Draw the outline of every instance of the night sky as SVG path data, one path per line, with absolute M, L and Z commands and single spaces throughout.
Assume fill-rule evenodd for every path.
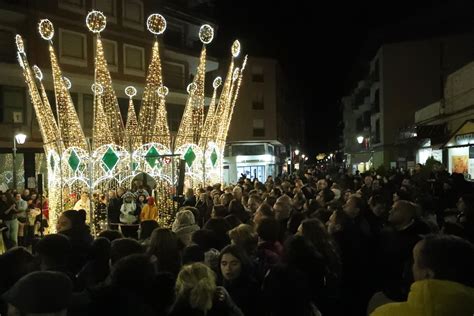
M 362 79 L 364 65 L 372 58 L 381 41 L 404 39 L 438 33 L 442 31 L 455 29 L 454 24 L 468 24 L 471 28 L 474 22 L 472 1 L 361 1 L 346 2 L 338 1 L 271 1 L 249 0 L 216 0 L 213 17 L 219 26 L 216 53 L 225 49 L 225 56 L 231 42 L 235 37 L 241 40 L 245 52 L 252 56 L 269 57 L 278 59 L 287 77 L 290 90 L 290 103 L 294 106 L 301 106 L 308 115 L 306 119 L 306 151 L 313 157 L 318 152 L 338 149 L 343 126 L 340 99 L 349 92 L 357 80 Z M 459 15 L 465 14 L 469 17 L 460 19 Z

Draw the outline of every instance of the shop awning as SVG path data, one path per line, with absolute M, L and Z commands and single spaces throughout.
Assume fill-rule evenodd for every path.
M 372 156 L 370 152 L 363 152 L 359 153 L 351 153 L 351 158 L 350 163 L 353 164 L 365 163 L 369 161 L 371 157 Z
M 467 120 L 455 131 L 453 132 L 448 141 L 444 143 L 442 147 L 457 147 L 470 145 L 474 145 L 474 120 Z

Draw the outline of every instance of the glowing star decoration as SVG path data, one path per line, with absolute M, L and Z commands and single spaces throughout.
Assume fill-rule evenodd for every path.
M 38 27 L 39 32 L 41 36 L 44 40 L 51 40 L 54 36 L 54 27 L 52 23 L 52 22 L 47 19 L 44 19 L 40 20 Z
M 241 49 L 241 45 L 239 41 L 237 40 L 235 40 L 232 45 L 231 50 L 232 55 L 234 58 L 239 56 Z
M 234 69 L 233 75 L 232 77 L 233 81 L 237 80 L 239 76 L 240 70 L 238 67 Z
M 105 29 L 106 25 L 106 18 L 105 16 L 102 12 L 94 10 L 88 13 L 86 17 L 86 24 L 89 30 L 94 33 L 99 33 L 103 31 Z
M 43 74 L 40 68 L 36 65 L 35 64 L 32 68 L 32 69 L 34 73 L 36 78 L 40 81 L 43 79 Z
M 206 24 L 205 24 L 201 26 L 199 32 L 199 37 L 202 43 L 207 44 L 211 43 L 214 37 L 214 30 L 210 25 Z
M 102 95 L 103 93 L 103 89 L 102 85 L 98 84 L 95 84 L 95 83 L 91 85 L 91 90 L 92 90 L 94 94 L 98 95 Z
M 157 92 L 159 96 L 163 98 L 167 96 L 169 92 L 169 89 L 165 86 L 160 86 L 162 87 L 158 88 Z
M 72 84 L 70 80 L 66 77 L 63 77 L 64 82 L 67 89 L 70 90 L 72 86 Z
M 216 89 L 222 84 L 222 78 L 219 76 L 215 78 L 213 82 L 213 88 Z
M 189 95 L 190 94 L 194 92 L 197 88 L 197 85 L 193 82 L 194 83 L 190 83 L 187 87 L 187 91 Z
M 153 34 L 158 35 L 162 34 L 166 30 L 167 24 L 166 20 L 162 15 L 158 14 L 155 13 L 150 15 L 147 20 L 147 29 Z
M 137 92 L 136 88 L 132 86 L 129 86 L 125 88 L 125 93 L 130 99 L 134 97 L 137 93 Z
M 24 48 L 24 44 L 23 40 L 21 36 L 17 34 L 15 37 L 16 47 L 17 45 L 18 52 L 23 54 L 25 53 Z

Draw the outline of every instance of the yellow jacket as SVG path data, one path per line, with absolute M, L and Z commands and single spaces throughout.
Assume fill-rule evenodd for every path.
M 141 221 L 150 220 L 156 220 L 156 219 L 158 216 L 158 209 L 156 205 L 153 205 L 151 208 L 149 204 L 145 204 L 142 209 L 140 215 L 140 216 Z
M 464 316 L 474 316 L 474 288 L 469 287 L 455 282 L 431 279 L 419 281 L 412 284 L 407 302 L 391 303 L 381 306 L 374 311 L 370 316 Z

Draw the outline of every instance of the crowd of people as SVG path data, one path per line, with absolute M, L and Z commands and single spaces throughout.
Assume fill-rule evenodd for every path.
M 447 173 L 440 164 L 431 171 L 419 164 L 411 173 L 394 170 L 385 173 L 372 171 L 362 174 L 343 170 L 309 169 L 302 173 L 267 179 L 265 183 L 243 177 L 234 185 L 223 187 L 219 184 L 195 191 L 188 189 L 171 227 L 161 227 L 157 220 L 161 210 L 155 205 L 153 197 L 119 188 L 100 198 L 100 212 L 107 215 L 109 226 L 94 238 L 91 233 L 93 225 L 85 209 L 63 211 L 57 222 L 57 234 L 48 234 L 36 242 L 24 243 L 17 241 L 0 258 L 0 314 L 97 315 L 109 314 L 122 315 L 303 315 L 474 315 L 474 188 L 460 175 Z M 3 194 L 0 214 L 9 239 L 13 239 L 12 216 L 20 216 L 24 206 L 8 194 Z M 16 194 L 28 206 L 33 199 Z

